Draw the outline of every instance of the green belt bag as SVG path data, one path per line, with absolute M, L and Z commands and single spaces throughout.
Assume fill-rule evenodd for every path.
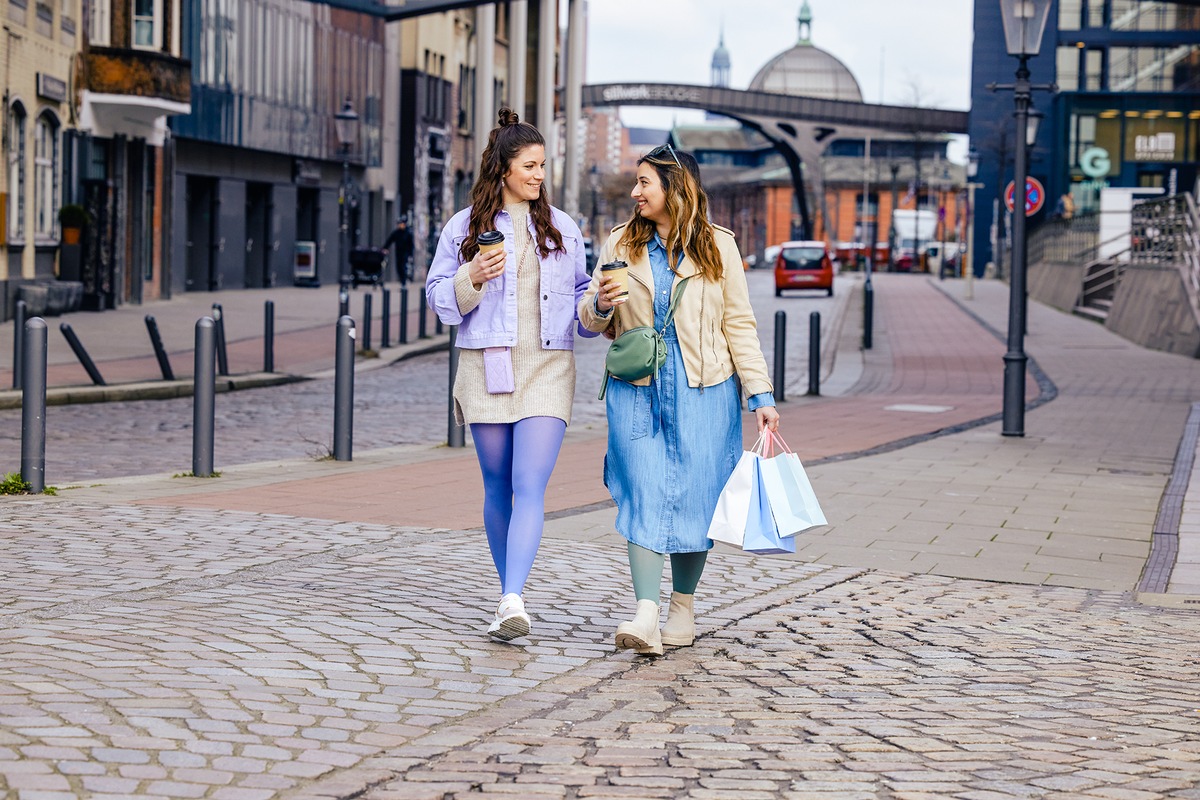
M 614 377 L 629 382 L 635 381 L 656 374 L 667 357 L 666 344 L 664 338 L 665 330 L 670 324 L 689 277 L 680 281 L 673 294 L 661 332 L 651 326 L 638 326 L 625 331 L 612 342 L 605 358 L 606 372 L 598 399 L 604 400 L 609 378 Z

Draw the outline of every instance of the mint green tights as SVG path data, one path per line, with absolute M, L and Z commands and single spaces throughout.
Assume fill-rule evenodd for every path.
M 665 559 L 664 555 L 629 542 L 628 547 L 629 560 L 636 599 L 660 602 L 660 589 Z M 706 563 L 707 551 L 670 554 L 673 592 L 688 595 L 694 594 Z

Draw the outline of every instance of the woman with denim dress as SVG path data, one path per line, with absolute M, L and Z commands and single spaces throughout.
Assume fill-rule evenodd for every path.
M 500 581 L 500 600 L 487 631 L 491 637 L 505 641 L 528 635 L 532 624 L 522 596 L 544 529 L 544 494 L 570 419 L 575 386 L 574 340 L 577 328 L 576 307 L 588 283 L 582 234 L 568 215 L 548 203 L 545 190 L 545 149 L 542 134 L 507 108 L 501 108 L 498 127 L 491 130 L 471 196 L 472 205 L 456 214 L 444 227 L 426 282 L 428 304 L 445 324 L 459 326 L 456 345 L 461 352 L 453 392 L 457 423 L 469 424 L 484 483 L 484 524 L 492 559 Z M 503 248 L 480 249 L 481 234 L 495 231 L 504 235 Z
M 615 646 L 660 656 L 664 645 L 691 646 L 695 636 L 693 600 L 712 542 L 706 536 L 720 493 L 742 453 L 741 394 L 744 390 L 759 427 L 777 430 L 779 420 L 749 298 L 741 257 L 731 232 L 708 222 L 708 205 L 694 157 L 665 144 L 638 160 L 634 215 L 626 224 L 615 228 L 600 252 L 599 264 L 621 259 L 628 264 L 628 295 L 598 268 L 578 308 L 582 326 L 614 338 L 630 328 L 651 324 L 662 332 L 673 295 L 679 293 L 675 315 L 663 333 L 669 356 L 656 375 L 629 383 L 609 376 L 605 396 L 609 431 L 604 480 L 618 508 L 616 528 L 626 539 L 637 609 L 633 620 L 618 625 Z M 673 589 L 666 624 L 659 630 L 660 588 L 666 555 L 670 556 Z

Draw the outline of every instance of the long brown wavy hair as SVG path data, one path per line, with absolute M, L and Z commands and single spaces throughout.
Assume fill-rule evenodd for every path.
M 509 107 L 502 107 L 498 113 L 498 126 L 489 133 L 488 142 L 482 154 L 479 172 L 471 191 L 471 208 L 468 233 L 460 248 L 460 258 L 466 263 L 478 252 L 478 235 L 495 227 L 495 217 L 504 208 L 503 189 L 503 177 L 524 148 L 533 145 L 546 146 L 542 135 L 533 125 L 520 121 L 518 115 Z M 547 258 L 552 249 L 563 249 L 562 235 L 553 223 L 546 187 L 543 182 L 538 198 L 530 202 L 530 214 L 536 230 L 536 245 L 540 258 Z
M 708 200 L 700 182 L 698 164 L 691 154 L 664 146 L 655 149 L 638 160 L 638 167 L 646 162 L 654 168 L 662 184 L 666 198 L 666 206 L 671 222 L 671 229 L 665 241 L 669 262 L 674 270 L 684 254 L 691 259 L 705 280 L 716 281 L 723 275 L 723 266 L 711 224 L 708 220 Z M 625 228 L 616 246 L 632 256 L 640 254 L 652 240 L 656 231 L 656 224 L 635 211 Z

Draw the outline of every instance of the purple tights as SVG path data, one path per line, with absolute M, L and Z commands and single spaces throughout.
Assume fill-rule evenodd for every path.
M 566 422 L 555 417 L 530 417 L 511 424 L 477 423 L 470 425 L 485 488 L 484 523 L 494 564 L 501 581 L 501 594 L 522 593 L 543 533 L 545 491 L 565 434 Z

